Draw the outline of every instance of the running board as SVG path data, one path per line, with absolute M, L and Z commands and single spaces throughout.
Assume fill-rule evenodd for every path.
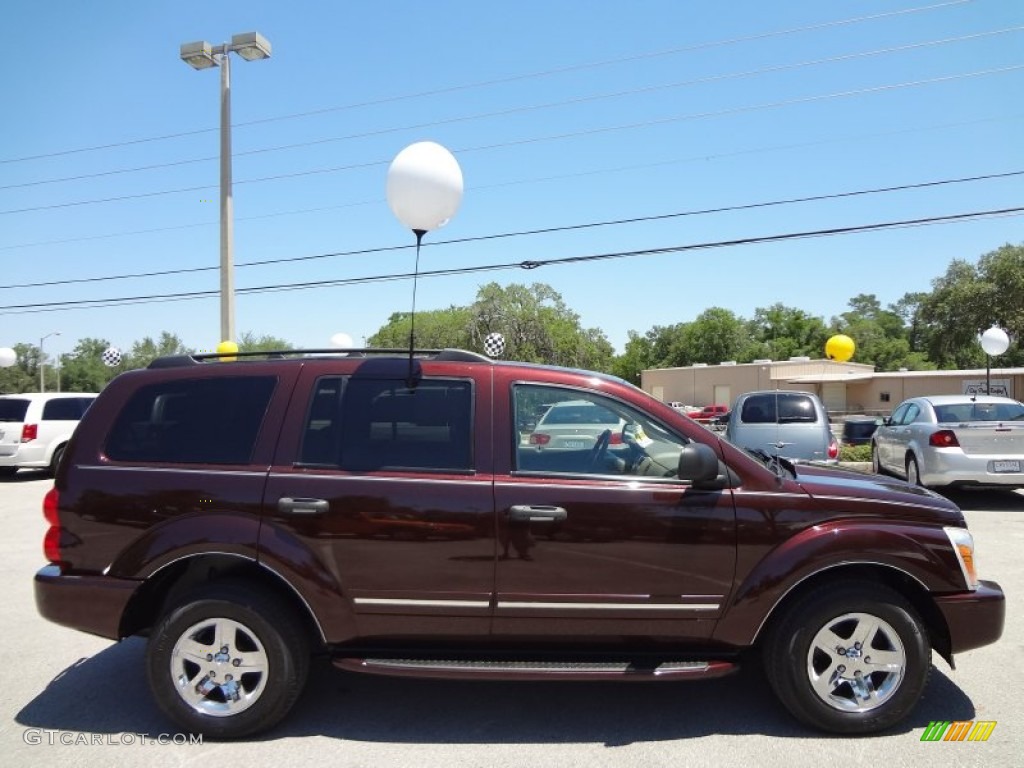
M 349 671 L 396 676 L 454 679 L 510 680 L 515 679 L 578 680 L 607 680 L 611 679 L 650 680 L 706 679 L 725 676 L 737 670 L 739 666 L 729 661 L 681 661 L 639 665 L 629 662 L 561 662 L 539 661 L 397 659 L 371 658 L 336 658 L 332 663 L 338 668 Z

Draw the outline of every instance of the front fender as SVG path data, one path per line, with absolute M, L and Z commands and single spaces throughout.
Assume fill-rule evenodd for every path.
M 966 591 L 958 562 L 943 528 L 881 523 L 866 527 L 864 520 L 853 524 L 841 520 L 811 527 L 788 539 L 762 559 L 738 585 L 714 633 L 714 638 L 730 644 L 744 646 L 753 643 L 761 626 L 788 593 L 808 578 L 841 566 L 872 566 L 893 569 L 914 579 L 929 593 L 953 593 Z

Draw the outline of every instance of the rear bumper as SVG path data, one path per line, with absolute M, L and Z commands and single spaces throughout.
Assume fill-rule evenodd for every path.
M 990 471 L 993 461 L 1004 459 L 1019 460 L 1024 467 L 1024 458 L 1016 456 L 965 455 L 960 449 L 939 449 L 924 457 L 924 463 L 920 468 L 922 482 L 929 487 L 951 485 L 972 485 L 1018 487 L 1024 487 L 1024 472 L 996 472 Z
M 63 574 L 58 566 L 48 564 L 37 572 L 34 581 L 34 590 L 37 609 L 43 617 L 53 622 L 70 628 L 111 639 L 120 639 L 120 623 L 126 607 L 138 586 L 139 582 L 99 575 L 85 576 Z
M 935 603 L 945 618 L 950 636 L 950 653 L 955 654 L 996 642 L 1002 635 L 1005 617 L 1005 597 L 999 585 L 994 582 L 982 581 L 975 591 L 935 597 Z

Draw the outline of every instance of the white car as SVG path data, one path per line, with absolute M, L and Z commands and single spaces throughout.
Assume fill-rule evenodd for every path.
M 96 393 L 25 393 L 0 396 L 0 477 L 12 477 L 19 468 L 49 468 L 50 472 L 55 472 L 67 443 L 82 416 L 96 397 Z
M 1024 404 L 1010 398 L 993 396 L 944 395 L 912 398 L 900 404 L 872 436 L 872 460 L 875 473 L 887 472 L 904 477 L 913 484 L 934 487 L 954 485 L 988 485 L 1009 488 L 1024 487 Z
M 537 423 L 535 429 L 529 437 L 529 444 L 542 451 L 560 450 L 565 451 L 592 450 L 596 447 L 598 440 L 605 432 L 609 433 L 608 443 L 612 445 L 622 445 L 622 430 L 627 421 L 605 407 L 586 400 L 568 400 L 553 404 Z

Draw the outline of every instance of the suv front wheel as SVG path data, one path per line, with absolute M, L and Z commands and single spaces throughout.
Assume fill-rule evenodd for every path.
M 881 731 L 902 719 L 917 705 L 931 671 L 930 648 L 922 621 L 909 603 L 891 589 L 874 583 L 847 582 L 821 588 L 794 604 L 774 627 L 764 648 L 766 673 L 781 702 L 803 723 L 842 735 Z
M 147 650 L 147 672 L 151 690 L 162 711 L 186 731 L 220 739 L 240 738 L 274 726 L 287 714 L 302 691 L 309 667 L 309 641 L 289 606 L 271 594 L 259 593 L 244 584 L 226 581 L 195 592 L 166 614 L 154 628 Z

